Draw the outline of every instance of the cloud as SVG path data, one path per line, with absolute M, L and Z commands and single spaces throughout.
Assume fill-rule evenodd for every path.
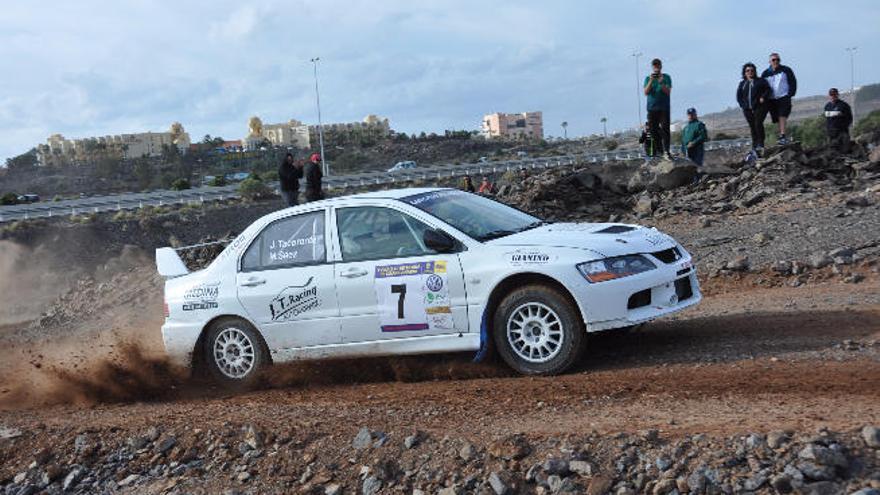
M 803 1 L 718 3 L 702 0 L 655 4 L 632 0 L 602 3 L 430 0 L 416 4 L 403 0 L 241 1 L 191 2 L 154 1 L 108 3 L 92 0 L 73 3 L 47 0 L 39 5 L 12 2 L 0 20 L 0 57 L 4 62 L 4 78 L 0 78 L 0 158 L 22 153 L 56 131 L 71 137 L 166 129 L 173 120 L 181 121 L 194 138 L 206 134 L 236 139 L 245 134 L 251 114 L 271 123 L 296 118 L 310 123 L 317 120 L 311 57 L 320 56 L 319 73 L 324 121 L 351 121 L 372 113 L 390 117 L 393 128 L 410 133 L 476 128 L 485 112 L 543 110 L 548 134 L 560 135 L 559 122 L 569 121 L 569 136 L 601 131 L 600 116 L 608 115 L 610 130 L 637 124 L 637 87 L 633 49 L 643 51 L 640 72 L 644 76 L 650 58 L 661 57 L 674 80 L 673 115 L 694 104 L 704 113 L 730 106 L 740 66 L 745 61 L 765 62 L 768 51 L 779 50 L 797 72 L 802 94 L 820 94 L 832 85 L 848 87 L 850 62 L 842 48 L 858 44 L 857 83 L 880 81 L 880 66 L 869 63 L 880 51 L 876 28 L 880 23 L 880 4 L 871 0 L 856 0 L 847 5 L 847 15 L 834 15 L 823 2 Z

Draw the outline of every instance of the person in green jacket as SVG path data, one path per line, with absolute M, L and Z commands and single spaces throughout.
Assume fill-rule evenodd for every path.
M 682 152 L 698 166 L 702 166 L 704 157 L 704 144 L 708 139 L 708 134 L 704 123 L 698 120 L 697 112 L 695 108 L 687 109 L 688 122 L 684 127 L 681 134 L 682 144 Z

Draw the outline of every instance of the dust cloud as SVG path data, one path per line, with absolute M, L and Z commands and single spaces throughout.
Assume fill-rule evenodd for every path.
M 79 271 L 72 269 L 61 272 L 47 268 L 46 260 L 52 257 L 50 248 L 43 246 L 33 249 L 8 241 L 0 241 L 0 316 L 0 325 L 12 325 L 38 318 L 46 307 L 69 288 L 71 281 L 77 277 Z

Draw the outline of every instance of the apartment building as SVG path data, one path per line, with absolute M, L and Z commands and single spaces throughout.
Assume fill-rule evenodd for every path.
M 537 111 L 535 112 L 511 113 L 494 113 L 483 116 L 482 125 L 482 133 L 486 138 L 507 139 L 543 139 L 543 123 L 542 112 Z
M 167 146 L 175 146 L 181 155 L 189 151 L 190 136 L 179 122 L 174 122 L 168 132 L 151 132 L 100 136 L 78 139 L 66 139 L 62 134 L 54 134 L 48 137 L 46 144 L 37 145 L 37 158 L 40 165 L 51 165 L 56 166 L 87 162 L 100 158 L 125 159 L 160 156 Z

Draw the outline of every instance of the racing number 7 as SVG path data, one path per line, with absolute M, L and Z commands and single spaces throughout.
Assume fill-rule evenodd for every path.
M 406 284 L 396 284 L 391 286 L 391 292 L 394 294 L 399 294 L 398 305 L 398 319 L 404 319 L 404 304 L 406 292 Z

